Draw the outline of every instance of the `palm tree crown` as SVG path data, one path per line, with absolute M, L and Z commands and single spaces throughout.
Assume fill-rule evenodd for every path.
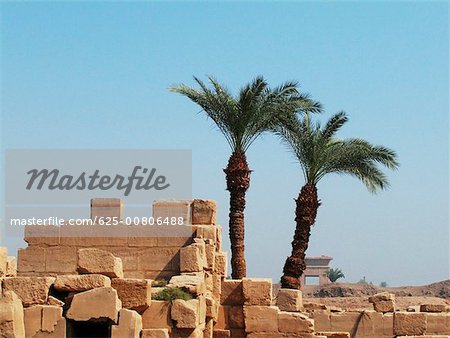
M 346 174 L 352 175 L 362 181 L 371 192 L 375 192 L 379 189 L 385 189 L 389 184 L 387 177 L 380 169 L 378 165 L 380 164 L 390 169 L 396 169 L 398 165 L 395 151 L 382 146 L 375 146 L 362 139 L 356 138 L 341 140 L 335 138 L 336 132 L 349 120 L 344 112 L 336 113 L 322 128 L 320 123 L 313 124 L 307 113 L 302 119 L 294 118 L 288 126 L 277 131 L 297 159 L 301 167 L 307 184 L 316 185 L 326 175 L 331 173 Z

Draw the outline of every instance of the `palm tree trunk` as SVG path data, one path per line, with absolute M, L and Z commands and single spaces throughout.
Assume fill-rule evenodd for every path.
M 305 260 L 305 256 L 309 242 L 311 227 L 315 222 L 317 211 L 320 205 L 315 185 L 307 184 L 302 188 L 296 201 L 296 228 L 293 241 L 292 242 L 292 251 L 291 256 L 287 257 L 283 270 L 284 275 L 282 276 L 281 281 L 282 288 L 299 289 L 300 287 L 300 277 L 303 273 L 306 267 Z
M 232 276 L 233 279 L 240 279 L 246 277 L 246 269 L 244 237 L 244 221 L 245 195 L 250 183 L 250 173 L 245 154 L 242 152 L 235 151 L 230 157 L 227 168 L 223 170 L 226 174 L 227 189 L 230 193 L 229 227 L 229 231 L 232 257 L 231 256 Z

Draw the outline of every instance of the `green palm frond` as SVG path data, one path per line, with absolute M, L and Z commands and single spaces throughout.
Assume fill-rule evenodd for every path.
M 273 130 L 295 116 L 296 113 L 307 112 L 317 113 L 321 111 L 321 104 L 312 100 L 305 94 L 299 93 L 296 82 L 288 81 L 275 88 L 271 89 L 263 77 L 259 76 L 242 88 L 236 97 L 232 96 L 227 89 L 212 77 L 208 77 L 209 86 L 195 76 L 194 79 L 200 88 L 196 89 L 182 84 L 170 87 L 171 91 L 184 95 L 200 106 L 223 134 L 233 151 L 245 152 L 258 136 L 266 131 Z
M 338 139 L 334 136 L 349 119 L 343 111 L 331 117 L 323 128 L 319 123 L 313 124 L 308 113 L 302 118 L 290 119 L 289 124 L 282 128 L 278 128 L 276 132 L 294 155 L 298 161 L 302 169 L 306 182 L 315 185 L 325 176 L 332 173 L 352 175 L 362 181 L 371 192 L 387 188 L 389 184 L 387 177 L 382 171 L 380 165 L 390 169 L 395 169 L 399 166 L 396 153 L 387 147 L 375 146 L 364 140 L 356 138 L 343 140 Z

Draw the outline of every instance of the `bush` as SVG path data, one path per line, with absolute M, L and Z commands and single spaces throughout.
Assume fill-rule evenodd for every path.
M 160 280 L 156 280 L 152 281 L 152 287 L 164 287 L 169 283 L 166 280 L 162 279 Z
M 155 295 L 153 299 L 158 300 L 162 300 L 167 301 L 171 303 L 175 300 L 177 299 L 188 300 L 193 299 L 193 295 L 184 289 L 182 288 L 177 288 L 179 287 L 172 288 L 166 287 Z

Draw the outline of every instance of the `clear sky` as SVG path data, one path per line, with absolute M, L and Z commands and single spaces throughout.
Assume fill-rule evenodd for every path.
M 343 137 L 362 137 L 374 143 L 389 146 L 398 152 L 401 168 L 389 174 L 391 189 L 372 196 L 361 183 L 350 177 L 332 176 L 319 183 L 318 190 L 322 202 L 307 254 L 334 256 L 331 266 L 341 268 L 350 282 L 363 278 L 378 284 L 384 280 L 391 285 L 428 283 L 449 278 L 449 2 L 24 2 L 1 2 L 1 72 L 2 148 L 142 148 L 193 149 L 193 193 L 195 197 L 216 199 L 219 206 L 219 219 L 227 239 L 228 194 L 222 169 L 226 166 L 230 150 L 224 138 L 198 108 L 186 98 L 168 92 L 168 86 L 177 83 L 194 84 L 192 76 L 213 75 L 234 92 L 260 73 L 274 86 L 286 80 L 299 80 L 302 89 L 324 104 L 322 120 L 339 110 L 345 110 L 351 119 L 339 135 Z M 253 172 L 246 213 L 246 250 L 249 275 L 279 279 L 284 261 L 289 252 L 294 226 L 294 200 L 304 182 L 298 165 L 276 138 L 267 135 L 252 145 L 247 154 Z M 2 237 L 2 244 L 9 247 L 12 253 L 25 243 Z

